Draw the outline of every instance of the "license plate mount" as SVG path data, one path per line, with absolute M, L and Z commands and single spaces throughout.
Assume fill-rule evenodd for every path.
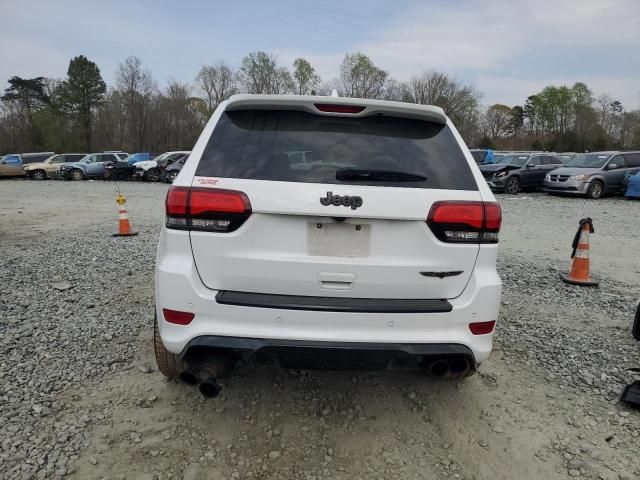
M 371 225 L 360 223 L 351 223 L 343 222 L 337 223 L 320 222 L 308 222 L 307 233 L 308 253 L 312 256 L 323 256 L 357 258 L 365 258 L 369 256 L 370 252 L 370 239 Z

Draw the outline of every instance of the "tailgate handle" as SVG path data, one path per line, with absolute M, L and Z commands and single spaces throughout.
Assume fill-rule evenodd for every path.
M 356 279 L 356 275 L 352 273 L 330 272 L 322 272 L 318 274 L 318 279 L 321 286 L 323 288 L 338 290 L 346 290 L 351 289 Z

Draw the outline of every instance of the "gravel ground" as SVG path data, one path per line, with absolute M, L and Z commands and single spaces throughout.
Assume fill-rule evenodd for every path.
M 429 380 L 415 372 L 347 373 L 282 371 L 264 367 L 238 367 L 218 399 L 205 401 L 195 389 L 165 380 L 156 370 L 151 346 L 154 256 L 166 188 L 165 184 L 121 183 L 137 238 L 116 239 L 109 236 L 116 228 L 115 185 L 110 183 L 0 180 L 0 243 L 2 247 L 0 317 L 0 478 L 155 479 L 255 478 L 262 479 L 501 479 L 578 478 L 630 480 L 640 478 L 640 413 L 617 403 L 623 386 L 640 375 L 629 370 L 640 366 L 640 345 L 629 333 L 638 298 L 640 203 L 612 198 L 594 202 L 529 194 L 501 198 L 505 217 L 499 266 L 505 285 L 494 353 L 477 375 L 459 383 Z M 592 239 L 593 269 L 603 282 L 598 290 L 567 286 L 557 276 L 569 268 L 570 243 L 580 217 L 593 216 L 596 232 Z

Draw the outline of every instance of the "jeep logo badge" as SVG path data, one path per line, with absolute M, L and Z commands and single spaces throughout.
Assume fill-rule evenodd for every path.
M 358 196 L 352 196 L 344 195 L 346 196 L 334 195 L 329 191 L 326 196 L 320 198 L 320 203 L 325 206 L 330 206 L 328 205 L 351 207 L 352 211 L 358 208 L 364 203 L 362 197 Z

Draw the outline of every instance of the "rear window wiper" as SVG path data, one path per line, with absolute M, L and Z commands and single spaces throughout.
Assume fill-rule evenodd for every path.
M 336 179 L 343 181 L 375 181 L 410 182 L 422 182 L 427 180 L 427 177 L 422 175 L 399 171 L 387 170 L 365 169 L 344 168 L 336 171 Z

